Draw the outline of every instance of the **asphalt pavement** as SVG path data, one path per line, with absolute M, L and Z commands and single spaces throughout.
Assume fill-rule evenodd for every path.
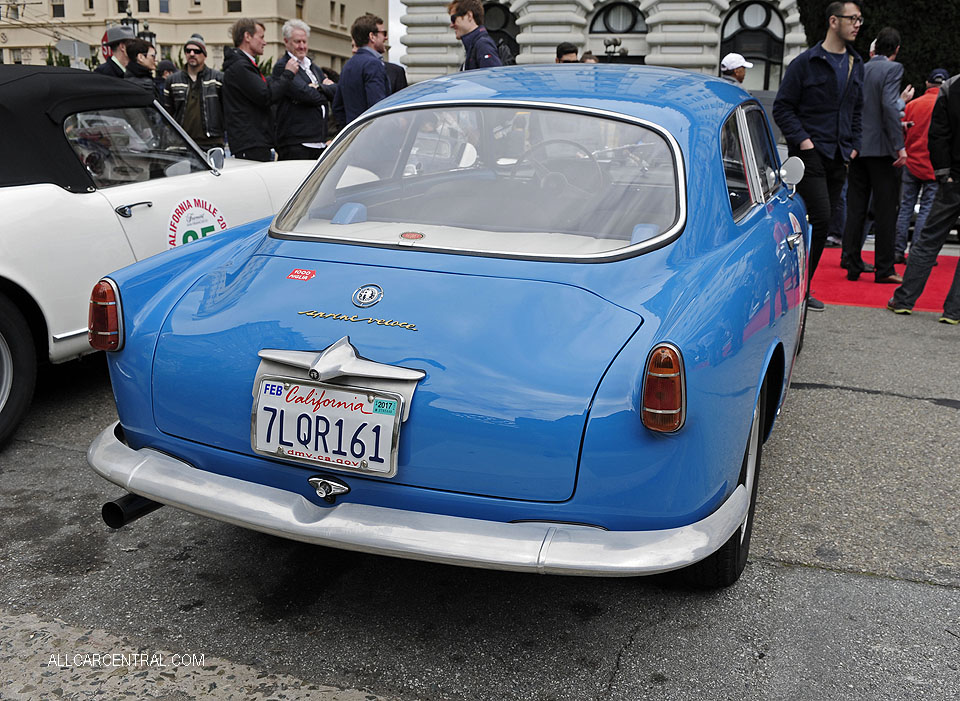
M 671 578 L 611 579 L 549 577 L 466 569 L 372 556 L 294 543 L 165 508 L 115 532 L 103 525 L 99 506 L 121 492 L 92 473 L 84 458 L 88 443 L 116 417 L 102 356 L 44 369 L 29 419 L 0 454 L 0 698 L 88 698 L 186 699 L 200 697 L 250 699 L 527 699 L 539 701 L 657 699 L 894 699 L 955 700 L 960 688 L 960 328 L 937 323 L 935 313 L 900 317 L 883 310 L 835 307 L 811 316 L 789 395 L 763 456 L 751 559 L 739 583 L 723 591 L 706 593 L 684 589 Z

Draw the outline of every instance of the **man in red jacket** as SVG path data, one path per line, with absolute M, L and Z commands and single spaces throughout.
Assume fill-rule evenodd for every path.
M 895 263 L 904 263 L 910 219 L 919 195 L 921 204 L 914 228 L 915 233 L 922 230 L 935 197 L 938 186 L 930 160 L 928 145 L 928 132 L 933 110 L 940 87 L 950 76 L 946 69 L 938 68 L 932 71 L 926 80 L 926 90 L 923 95 L 906 105 L 904 121 L 907 161 L 902 173 L 901 200 L 896 230 L 895 245 Z

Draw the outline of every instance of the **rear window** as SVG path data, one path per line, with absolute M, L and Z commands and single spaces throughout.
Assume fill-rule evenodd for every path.
M 661 133 L 639 124 L 592 115 L 526 107 L 465 106 L 402 111 L 385 114 L 366 122 L 336 144 L 277 220 L 277 231 L 379 245 L 392 244 L 482 253 L 564 256 L 604 254 L 657 237 L 675 226 L 679 217 L 678 172 L 673 149 Z

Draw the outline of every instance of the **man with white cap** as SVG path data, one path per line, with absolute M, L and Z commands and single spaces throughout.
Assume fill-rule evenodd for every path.
M 95 68 L 94 72 L 118 78 L 123 79 L 129 59 L 127 52 L 127 48 L 136 38 L 132 28 L 126 25 L 117 25 L 107 28 L 104 44 L 110 48 L 112 52 L 111 58 Z
M 747 67 L 752 69 L 753 63 L 749 62 L 739 53 L 728 53 L 722 60 L 720 65 L 721 69 L 721 77 L 725 80 L 737 85 L 742 84 L 744 80 Z

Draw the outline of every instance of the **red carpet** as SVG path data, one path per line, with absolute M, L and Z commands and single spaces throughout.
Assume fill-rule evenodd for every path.
M 827 304 L 879 308 L 885 308 L 888 300 L 892 297 L 897 284 L 875 284 L 873 273 L 862 274 L 857 282 L 846 280 L 846 270 L 840 267 L 841 248 L 826 248 L 819 263 L 812 285 L 811 295 Z M 941 255 L 938 259 L 939 264 L 933 268 L 923 292 L 914 308 L 918 311 L 943 312 L 943 303 L 958 265 L 958 257 Z M 873 251 L 863 250 L 863 261 L 873 264 L 874 260 Z M 896 272 L 902 275 L 906 265 L 896 265 Z

